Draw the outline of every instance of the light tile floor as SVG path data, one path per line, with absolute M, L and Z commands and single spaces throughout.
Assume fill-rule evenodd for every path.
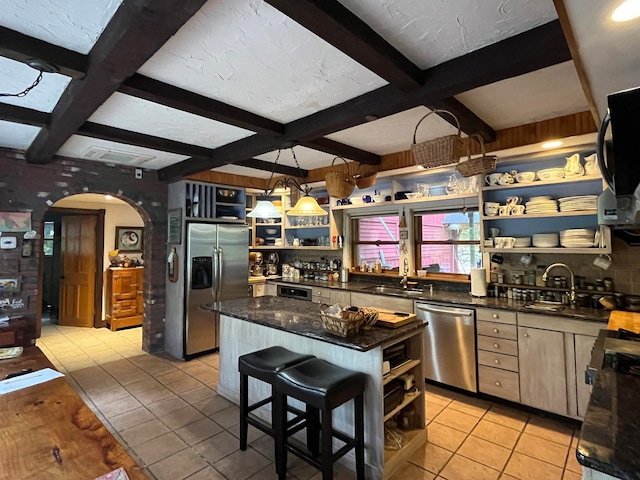
M 166 354 L 154 356 L 141 351 L 141 327 L 113 332 L 106 329 L 86 329 L 43 324 L 42 335 L 37 344 L 118 440 L 153 480 L 276 479 L 273 464 L 273 440 L 252 427 L 249 436 L 250 447 L 243 453 L 238 448 L 238 408 L 216 393 L 218 378 L 218 354 L 209 355 L 183 363 Z M 579 480 L 581 469 L 574 456 L 578 433 L 573 424 L 556 421 L 429 385 L 426 401 L 429 443 L 409 459 L 392 480 L 419 479 L 473 480 L 478 479 L 556 479 Z M 290 455 L 288 478 L 295 480 L 318 480 L 322 477 L 315 469 Z M 336 466 L 336 480 L 355 478 L 352 471 Z

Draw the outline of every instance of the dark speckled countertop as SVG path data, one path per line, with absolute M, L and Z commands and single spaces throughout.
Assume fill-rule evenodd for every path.
M 368 351 L 425 326 L 421 322 L 416 322 L 394 329 L 374 326 L 368 329 L 361 329 L 359 333 L 351 337 L 344 338 L 324 332 L 319 314 L 320 306 L 311 302 L 300 300 L 269 296 L 239 299 L 222 302 L 220 310 L 222 314 L 318 340 L 360 351 Z
M 606 354 L 603 368 L 598 371 L 587 410 L 585 415 L 577 448 L 577 458 L 582 465 L 622 479 L 640 479 L 640 458 L 638 445 L 640 438 L 640 414 L 638 414 L 638 396 L 640 392 L 640 377 L 614 371 L 607 365 Z
M 582 307 L 571 308 L 567 306 L 562 310 L 557 311 L 537 310 L 526 308 L 525 304 L 532 303 L 492 297 L 472 297 L 468 291 L 464 292 L 447 290 L 435 287 L 432 296 L 427 289 L 423 295 L 392 293 L 385 293 L 385 295 L 407 298 L 418 301 L 433 302 L 448 304 L 463 305 L 473 307 L 480 307 L 501 309 L 535 314 L 557 316 L 582 320 L 607 322 L 609 317 L 609 311 Z M 308 280 L 275 279 L 269 281 L 299 286 L 318 287 L 381 295 L 370 290 L 375 284 L 360 282 L 351 282 L 345 283 Z

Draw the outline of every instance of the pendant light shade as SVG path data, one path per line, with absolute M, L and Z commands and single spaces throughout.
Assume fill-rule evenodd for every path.
M 301 197 L 293 208 L 287 212 L 287 216 L 325 216 L 329 213 L 321 207 L 314 198 L 308 195 L 305 195 Z
M 262 218 L 266 219 L 277 218 L 281 218 L 282 214 L 275 206 L 271 201 L 267 200 L 258 200 L 253 210 L 246 215 L 247 217 L 254 218 Z

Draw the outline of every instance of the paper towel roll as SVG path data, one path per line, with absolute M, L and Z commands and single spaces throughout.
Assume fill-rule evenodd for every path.
M 477 297 L 486 297 L 487 293 L 486 268 L 472 268 L 470 276 L 471 280 L 471 295 Z

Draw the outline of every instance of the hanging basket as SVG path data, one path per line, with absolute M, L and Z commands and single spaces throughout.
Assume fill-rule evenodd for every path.
M 359 189 L 363 189 L 371 187 L 375 184 L 376 180 L 377 172 L 376 168 L 370 165 L 360 164 L 359 169 L 359 173 L 353 176 L 356 185 Z
M 355 182 L 349 174 L 348 172 L 349 166 L 348 162 L 342 157 L 335 157 L 331 163 L 332 170 L 325 174 L 325 178 L 327 191 L 330 197 L 342 199 L 350 196 L 355 187 Z M 334 163 L 338 158 L 342 159 L 347 166 L 347 173 L 337 168 L 334 168 Z
M 467 160 L 461 162 L 456 166 L 456 170 L 464 177 L 470 177 L 479 174 L 487 174 L 492 172 L 496 169 L 497 163 L 497 156 L 487 156 L 485 150 L 484 142 L 481 136 L 475 134 L 471 134 L 467 143 Z M 470 144 L 472 138 L 476 138 L 481 146 L 481 156 L 476 158 L 471 158 L 471 149 Z
M 414 158 L 417 164 L 430 168 L 457 163 L 461 157 L 465 155 L 464 146 L 464 142 L 462 141 L 459 121 L 454 114 L 448 111 L 436 109 L 422 117 L 415 128 L 411 148 Z M 458 131 L 456 135 L 450 135 L 419 143 L 416 143 L 416 135 L 419 126 L 430 114 L 446 113 L 452 116 L 455 120 Z

